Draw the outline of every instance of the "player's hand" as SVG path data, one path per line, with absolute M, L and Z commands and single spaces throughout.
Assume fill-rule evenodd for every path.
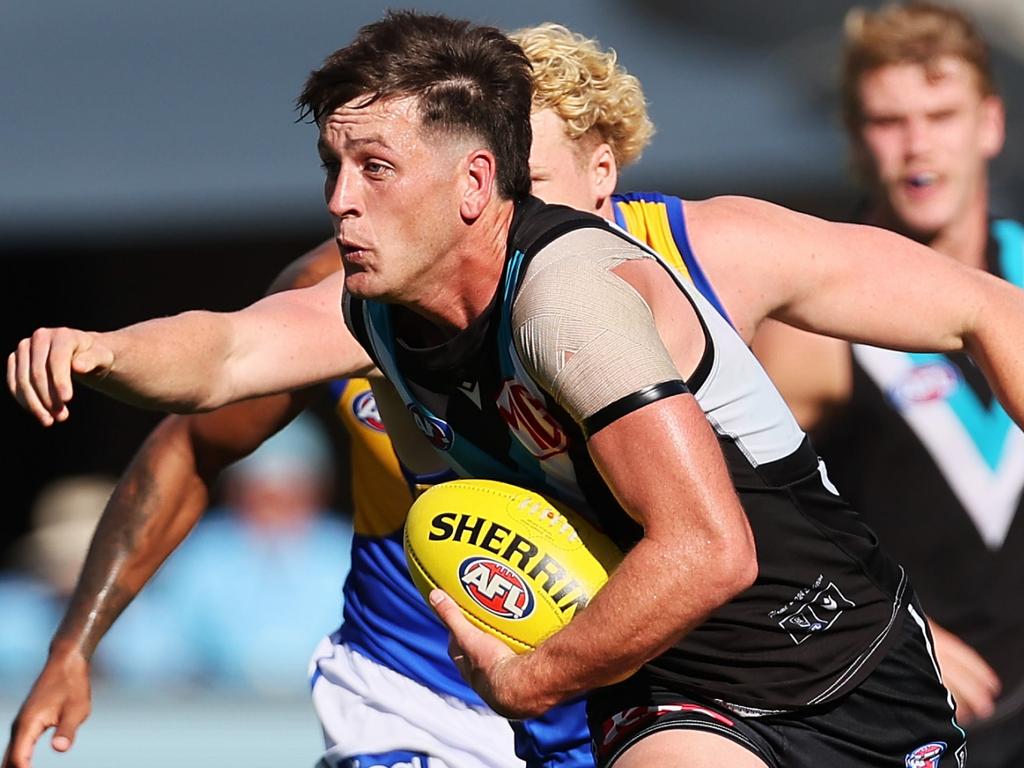
M 77 729 L 88 716 L 91 710 L 90 670 L 88 661 L 78 653 L 72 653 L 50 658 L 22 706 L 11 728 L 10 740 L 3 759 L 2 768 L 31 768 L 32 754 L 37 741 L 48 728 L 56 728 L 50 744 L 55 751 L 64 752 L 71 748 Z
M 66 328 L 49 329 L 43 328 L 35 331 L 31 337 L 22 340 L 7 360 L 7 381 L 9 389 L 18 402 L 45 426 L 66 420 L 69 414 L 67 405 L 73 395 L 73 375 L 87 375 L 101 377 L 107 373 L 113 363 L 113 351 L 101 342 L 98 334 Z
M 994 712 L 996 700 L 1001 690 L 1001 683 L 996 673 L 974 649 L 958 637 L 935 623 L 929 622 L 935 643 L 935 648 L 945 685 L 953 695 L 957 706 L 956 712 L 958 723 L 965 724 L 988 718 Z
M 450 632 L 449 654 L 462 675 L 471 686 L 496 713 L 511 719 L 521 719 L 542 714 L 536 708 L 536 698 L 530 696 L 528 691 L 521 692 L 516 684 L 520 679 L 515 672 L 515 667 L 523 659 L 499 639 L 481 630 L 468 621 L 454 601 L 440 589 L 434 589 L 429 596 L 429 602 Z

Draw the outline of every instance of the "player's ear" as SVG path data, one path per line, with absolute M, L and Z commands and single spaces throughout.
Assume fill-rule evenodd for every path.
M 980 140 L 981 150 L 985 158 L 990 160 L 997 156 L 1002 150 L 1005 138 L 1005 108 L 1002 99 L 995 95 L 991 95 L 984 98 L 981 104 L 981 115 Z
M 588 165 L 588 177 L 590 181 L 591 193 L 596 201 L 596 208 L 600 209 L 604 203 L 614 192 L 617 185 L 617 164 L 613 153 L 608 143 L 601 143 L 592 151 Z
M 488 150 L 481 148 L 471 151 L 464 159 L 465 167 L 462 176 L 463 187 L 460 205 L 460 213 L 465 221 L 473 221 L 481 215 L 496 191 L 497 179 L 497 168 L 494 155 Z

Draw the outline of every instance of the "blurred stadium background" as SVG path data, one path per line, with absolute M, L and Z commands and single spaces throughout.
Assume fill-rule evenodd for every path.
M 5 3 L 0 18 L 0 256 L 6 317 L 0 337 L 6 351 L 37 325 L 73 325 L 100 330 L 194 307 L 238 308 L 258 295 L 281 266 L 328 235 L 313 128 L 297 122 L 292 103 L 306 74 L 386 7 L 380 3 L 313 0 L 228 2 L 99 0 L 77 3 Z M 785 0 L 781 2 L 642 0 L 627 4 L 604 0 L 522 0 L 499 7 L 466 0 L 440 0 L 413 5 L 508 28 L 556 20 L 616 48 L 623 63 L 644 82 L 658 134 L 644 159 L 624 176 L 623 189 L 657 189 L 691 198 L 731 192 L 756 195 L 827 217 L 844 218 L 856 203 L 856 190 L 847 177 L 844 144 L 837 117 L 836 48 L 845 11 L 856 3 L 839 0 Z M 57 757 L 45 746 L 37 751 L 37 768 L 92 766 L 311 766 L 320 740 L 305 694 L 304 658 L 285 660 L 296 670 L 293 687 L 267 692 L 202 685 L 98 686 L 93 714 L 72 754 Z M 30 509 L 40 490 L 56 478 L 81 472 L 117 476 L 156 418 L 80 390 L 69 423 L 44 432 L 5 398 L 0 408 L 5 446 L 0 558 L 31 528 Z M 995 170 L 993 210 L 1020 217 L 1024 187 L 1024 143 L 1014 139 L 1024 105 L 1024 5 L 1017 0 L 962 0 L 957 4 L 974 13 L 996 46 L 997 73 L 1008 103 L 1010 142 Z M 37 669 L 28 663 L 20 675 L 0 676 L 0 723 L 9 722 Z M 330 504 L 344 513 L 346 488 L 337 483 Z M 0 634 L 18 631 L 0 614 Z

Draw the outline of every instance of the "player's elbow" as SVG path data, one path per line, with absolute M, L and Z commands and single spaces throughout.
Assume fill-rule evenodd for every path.
M 755 544 L 748 530 L 744 535 L 740 533 L 720 542 L 717 548 L 716 564 L 714 586 L 720 604 L 725 604 L 752 586 L 757 579 L 759 571 Z

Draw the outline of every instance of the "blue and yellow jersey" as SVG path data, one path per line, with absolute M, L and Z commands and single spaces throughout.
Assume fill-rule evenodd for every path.
M 351 569 L 344 585 L 344 619 L 339 638 L 365 656 L 432 689 L 478 705 L 483 703 L 462 679 L 447 655 L 448 634 L 412 583 L 405 561 L 402 539 L 403 524 L 412 501 L 410 485 L 384 429 L 370 385 L 365 379 L 351 379 L 332 383 L 331 390 L 336 399 L 336 412 L 349 437 L 355 536 L 352 545 Z
M 682 275 L 696 286 L 703 296 L 728 320 L 728 315 L 696 258 L 690 244 L 685 222 L 683 203 L 679 198 L 655 192 L 636 192 L 613 195 L 613 206 L 616 224 L 635 238 L 654 250 Z

